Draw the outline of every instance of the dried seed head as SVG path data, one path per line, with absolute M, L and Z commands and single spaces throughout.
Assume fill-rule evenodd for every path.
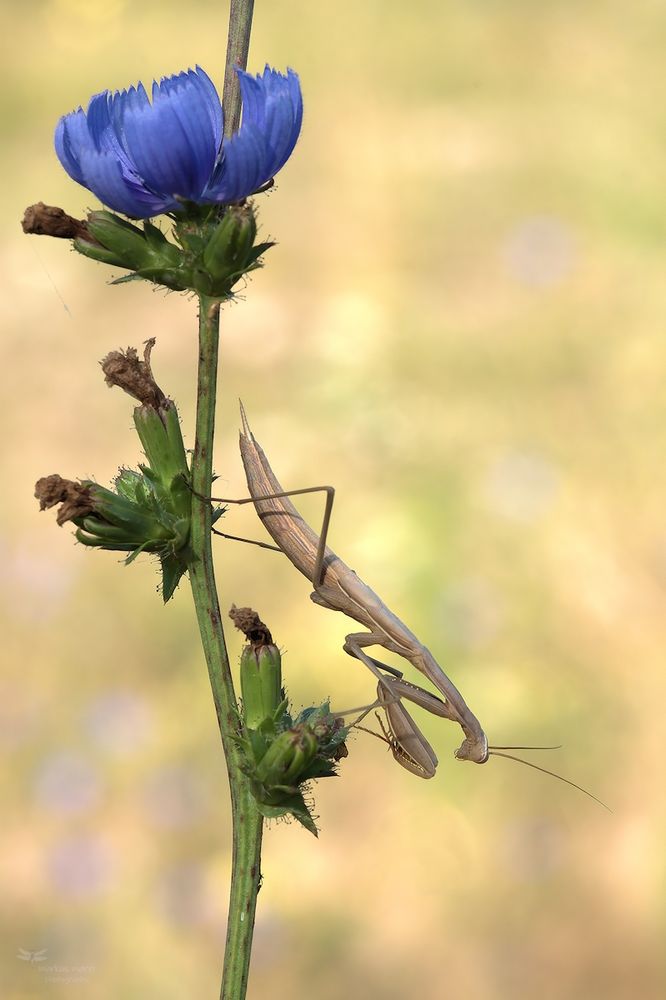
M 144 359 L 140 359 L 135 348 L 130 347 L 125 351 L 112 351 L 102 360 L 101 365 L 107 385 L 119 387 L 145 406 L 158 410 L 166 401 L 166 397 L 154 379 L 150 363 L 150 355 L 156 339 L 151 338 L 145 342 Z
M 25 234 L 44 235 L 60 238 L 67 238 L 72 239 L 81 238 L 93 243 L 95 242 L 87 227 L 85 221 L 76 219 L 70 216 L 61 208 L 40 202 L 26 208 L 22 222 L 22 229 Z
M 89 486 L 65 479 L 56 474 L 53 474 L 38 480 L 35 486 L 35 496 L 40 502 L 40 510 L 44 510 L 60 503 L 61 507 L 57 514 L 57 522 L 61 527 L 66 521 L 87 516 L 94 512 L 95 508 Z
M 272 644 L 273 640 L 269 629 L 261 620 L 256 612 L 252 609 L 248 607 L 243 607 L 239 608 L 232 604 L 229 615 L 237 629 L 239 629 L 246 637 L 249 642 L 253 647 Z

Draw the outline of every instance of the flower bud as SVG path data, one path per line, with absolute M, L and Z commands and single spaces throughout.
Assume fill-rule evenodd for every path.
M 191 491 L 187 488 L 188 465 L 176 404 L 162 392 L 153 375 L 151 365 L 151 354 L 156 338 L 150 338 L 145 344 L 143 359 L 139 358 L 137 350 L 131 347 L 124 351 L 112 351 L 100 362 L 108 386 L 118 386 L 142 404 L 134 410 L 134 423 L 148 461 L 148 467 L 142 465 L 141 472 L 151 482 L 165 504 L 175 515 L 189 519 L 191 512 Z
M 221 220 L 213 230 L 203 252 L 203 263 L 213 278 L 223 278 L 242 267 L 253 245 L 257 229 L 252 207 L 247 204 L 243 206 L 231 206 L 225 212 Z
M 246 645 L 241 654 L 240 674 L 244 721 L 248 729 L 257 729 L 263 721 L 273 716 L 282 699 L 281 658 L 279 648 L 274 643 L 259 645 Z
M 186 508 L 182 513 L 189 513 L 191 502 L 191 493 L 184 484 L 184 479 L 188 474 L 187 460 L 176 407 L 172 400 L 166 399 L 157 410 L 147 406 L 137 407 L 134 412 L 134 421 L 136 429 L 145 451 L 151 471 L 160 487 L 171 495 L 172 503 L 176 494 L 180 501 L 186 496 Z
M 272 742 L 256 769 L 256 778 L 266 786 L 296 786 L 299 782 L 299 778 L 306 770 L 317 752 L 317 739 L 306 724 L 283 732 Z

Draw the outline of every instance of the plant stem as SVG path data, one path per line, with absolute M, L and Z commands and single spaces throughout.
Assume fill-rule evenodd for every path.
M 254 0 L 231 0 L 229 29 L 223 93 L 224 123 L 225 136 L 229 137 L 239 128 L 241 108 L 240 91 L 236 67 L 246 69 L 254 4 Z
M 247 986 L 257 897 L 260 879 L 262 820 L 241 767 L 245 759 L 236 741 L 242 723 L 238 714 L 215 581 L 211 544 L 211 503 L 200 498 L 211 496 L 219 333 L 220 300 L 201 296 L 199 306 L 199 350 L 196 437 L 191 469 L 193 490 L 191 540 L 192 558 L 189 573 L 194 600 L 228 771 L 232 808 L 233 838 L 232 872 L 221 1000 L 244 1000 Z

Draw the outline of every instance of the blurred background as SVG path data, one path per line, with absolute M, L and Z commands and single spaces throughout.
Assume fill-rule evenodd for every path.
M 656 1 L 576 0 L 338 0 L 336 4 L 257 0 L 249 68 L 293 66 L 301 75 L 306 107 L 302 139 L 273 191 L 259 200 L 263 234 L 279 243 L 223 319 L 221 400 L 215 461 L 222 495 L 246 494 L 237 447 L 238 397 L 285 488 L 332 482 L 338 488 L 330 543 L 411 627 L 443 663 L 495 743 L 564 743 L 562 751 L 530 757 L 587 787 L 612 807 L 612 816 L 571 787 L 499 758 L 480 769 L 453 760 L 461 733 L 441 720 L 418 717 L 441 760 L 435 780 L 424 783 L 398 767 L 380 741 L 358 733 L 337 779 L 316 788 L 320 841 L 294 825 L 267 830 L 250 998 L 525 999 L 662 997 L 666 810 L 663 751 L 666 554 L 663 459 L 666 442 L 665 7 Z M 190 999 L 218 996 L 231 846 L 226 780 L 210 693 L 187 586 L 164 609 L 155 567 L 147 557 L 124 569 L 112 554 L 83 550 L 32 498 L 34 480 L 52 472 L 106 482 L 139 457 L 128 398 L 104 386 L 97 361 L 107 352 L 156 336 L 155 377 L 181 408 L 186 442 L 192 444 L 197 315 L 193 301 L 140 284 L 109 288 L 112 272 L 69 251 L 67 243 L 21 235 L 23 208 L 39 199 L 79 216 L 97 204 L 61 170 L 51 146 L 55 120 L 106 87 L 121 88 L 199 64 L 221 85 L 228 4 L 163 0 L 4 0 L 2 246 L 3 517 L 0 535 L 4 664 L 0 681 L 2 783 L 0 994 L 8 1000 L 50 997 Z M 297 707 L 330 698 L 340 708 L 372 700 L 372 679 L 340 649 L 348 622 L 310 603 L 307 582 L 276 554 L 219 540 L 218 567 L 222 604 L 254 605 L 282 645 L 289 691 Z M 230 511 L 224 530 L 265 538 L 252 511 Z M 317 523 L 322 503 L 310 497 L 300 508 Z M 234 664 L 242 644 L 229 632 Z

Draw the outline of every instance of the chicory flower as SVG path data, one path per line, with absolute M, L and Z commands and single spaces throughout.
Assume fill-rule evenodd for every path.
M 159 214 L 186 211 L 185 202 L 226 205 L 243 200 L 270 180 L 287 161 L 297 141 L 302 123 L 302 98 L 298 76 L 290 69 L 285 76 L 267 66 L 262 75 L 254 76 L 238 69 L 242 101 L 242 120 L 238 132 L 225 139 L 222 104 L 213 83 L 200 67 L 154 82 L 151 102 L 142 84 L 119 92 L 104 91 L 91 99 L 86 112 L 80 109 L 62 117 L 55 130 L 55 149 L 61 163 L 71 178 L 95 194 L 109 208 L 135 219 L 145 219 Z

